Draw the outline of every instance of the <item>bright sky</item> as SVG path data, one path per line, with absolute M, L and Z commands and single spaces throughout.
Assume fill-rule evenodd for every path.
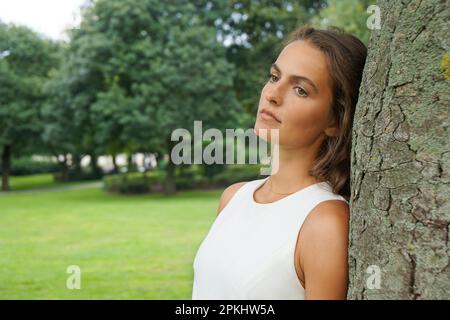
M 66 40 L 67 38 L 64 34 L 64 29 L 68 27 L 77 25 L 79 22 L 79 8 L 86 0 L 0 0 L 0 18 L 3 22 L 19 24 L 28 26 L 35 31 L 53 39 L 62 39 Z

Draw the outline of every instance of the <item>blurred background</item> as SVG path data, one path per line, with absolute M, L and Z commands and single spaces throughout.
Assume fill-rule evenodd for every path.
M 0 171 L 2 176 L 0 198 L 0 299 L 190 299 L 193 274 L 192 265 L 195 253 L 215 218 L 221 191 L 231 183 L 258 179 L 260 164 L 211 164 L 174 165 L 170 160 L 170 152 L 176 142 L 171 141 L 170 134 L 178 127 L 193 132 L 194 120 L 202 121 L 203 130 L 214 127 L 224 132 L 226 128 L 253 128 L 261 89 L 267 80 L 270 64 L 275 61 L 285 36 L 296 28 L 307 23 L 317 27 L 338 26 L 368 43 L 370 30 L 366 27 L 368 1 L 360 0 L 254 0 L 230 1 L 208 0 L 186 1 L 129 0 L 11 1 L 0 0 Z M 81 287 L 77 290 L 69 289 L 67 267 L 77 265 L 81 272 Z M 244 150 L 249 154 L 257 150 Z

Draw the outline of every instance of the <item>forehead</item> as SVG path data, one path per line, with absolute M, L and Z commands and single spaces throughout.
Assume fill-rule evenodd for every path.
M 307 41 L 298 40 L 289 44 L 283 48 L 278 57 L 276 63 L 280 68 L 282 72 L 286 73 L 286 76 L 291 75 L 301 75 L 309 78 L 320 86 L 325 84 L 327 82 L 329 73 L 328 68 L 328 60 L 324 53 L 319 49 Z

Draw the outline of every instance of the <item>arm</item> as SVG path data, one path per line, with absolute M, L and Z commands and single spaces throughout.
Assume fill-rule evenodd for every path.
M 300 264 L 304 274 L 305 280 L 305 299 L 346 299 L 348 284 L 348 243 L 349 221 L 349 207 L 345 202 L 338 200 L 331 200 L 325 201 L 316 206 L 306 219 L 303 227 L 304 231 L 302 242 L 302 249 L 300 252 Z

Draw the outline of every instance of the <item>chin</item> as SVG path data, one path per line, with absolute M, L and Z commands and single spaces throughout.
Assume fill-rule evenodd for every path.
M 271 134 L 272 136 L 272 131 L 270 130 L 278 130 L 280 129 L 276 126 L 264 123 L 262 124 L 257 121 L 253 129 L 255 135 L 264 140 L 268 142 L 270 142 L 272 141 Z M 279 135 L 279 130 L 278 133 Z

